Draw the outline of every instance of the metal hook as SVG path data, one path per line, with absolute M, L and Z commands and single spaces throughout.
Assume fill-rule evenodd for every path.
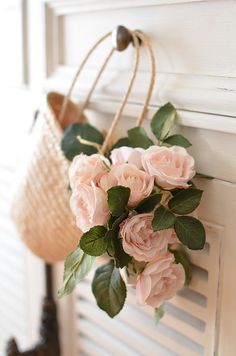
M 133 43 L 133 38 L 129 30 L 125 27 L 121 25 L 119 25 L 113 30 L 112 35 L 112 43 L 114 48 L 119 51 L 123 51 L 128 47 L 130 43 Z M 140 32 L 141 31 L 137 30 L 136 34 L 139 40 L 139 41 L 141 45 L 141 40 L 138 36 L 138 32 Z

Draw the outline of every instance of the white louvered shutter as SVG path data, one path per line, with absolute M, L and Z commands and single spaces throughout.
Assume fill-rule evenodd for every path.
M 193 279 L 190 287 L 183 290 L 169 302 L 165 304 L 165 315 L 159 324 L 155 325 L 153 309 L 148 307 L 143 308 L 137 307 L 134 290 L 130 287 L 128 295 L 127 304 L 118 317 L 111 319 L 103 312 L 97 308 L 90 286 L 91 278 L 81 283 L 77 290 L 76 313 L 78 320 L 78 349 L 81 354 L 92 355 L 175 355 L 212 355 L 214 350 L 215 338 L 216 307 L 219 267 L 219 254 L 220 238 L 211 233 L 211 225 L 206 224 L 208 237 L 206 247 L 203 252 L 192 252 L 190 256 L 194 266 Z

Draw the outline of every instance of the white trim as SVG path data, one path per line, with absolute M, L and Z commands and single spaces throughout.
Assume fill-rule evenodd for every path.
M 114 10 L 128 8 L 146 7 L 163 5 L 178 4 L 188 3 L 203 2 L 207 0 L 134 0 L 119 0 L 121 1 L 101 0 L 86 1 L 82 0 L 67 0 L 69 1 L 61 0 L 44 0 L 55 12 L 58 15 L 62 15 L 89 12 L 110 10 Z
M 151 102 L 149 116 L 153 114 L 158 107 L 168 101 L 172 102 L 181 112 L 181 118 L 178 122 L 184 126 L 195 127 L 236 134 L 236 79 L 234 78 L 199 76 L 179 74 L 168 74 L 158 73 L 158 78 Z M 109 70 L 104 74 L 103 79 L 92 99 L 91 106 L 99 111 L 114 113 L 117 109 L 124 92 L 130 73 Z M 45 82 L 45 91 L 56 90 L 65 93 L 68 89 L 76 69 L 63 66 L 59 66 L 50 78 Z M 148 83 L 149 75 L 148 73 L 143 72 L 138 75 L 135 88 L 130 97 L 129 104 L 126 108 L 125 113 L 128 116 L 136 116 L 144 100 L 146 91 L 144 83 Z M 88 89 L 87 86 L 95 76 L 96 71 L 92 70 L 87 70 L 84 74 L 86 80 L 80 81 L 78 86 L 75 87 L 74 93 L 78 94 L 75 99 L 82 98 Z M 184 113 L 190 111 L 193 113 L 187 115 Z
M 178 110 L 179 117 L 178 118 L 178 124 L 182 126 L 211 130 L 216 131 L 233 134 L 236 134 L 236 119 L 231 117 L 215 115 L 197 112 L 191 112 L 182 110 Z M 87 108 L 100 112 L 114 114 L 117 110 L 120 105 L 120 103 L 110 101 L 102 101 L 101 98 L 96 101 L 92 101 Z M 124 116 L 132 117 L 135 118 L 140 112 L 142 106 L 137 104 L 128 104 L 124 111 Z M 151 119 L 158 108 L 157 106 L 151 106 L 148 110 L 147 115 L 147 119 L 151 120 Z

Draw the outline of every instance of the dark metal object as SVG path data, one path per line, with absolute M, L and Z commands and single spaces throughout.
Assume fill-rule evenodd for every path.
M 112 42 L 115 49 L 119 51 L 123 51 L 128 47 L 130 43 L 133 43 L 133 38 L 129 30 L 125 27 L 121 25 L 119 25 L 113 30 L 112 35 Z M 140 43 L 141 45 L 141 40 L 142 39 L 138 38 Z M 138 37 L 138 29 L 136 33 Z
M 60 356 L 59 331 L 57 317 L 57 311 L 56 304 L 53 298 L 52 270 L 51 266 L 45 263 L 46 287 L 46 295 L 43 300 L 39 342 L 31 349 L 27 351 L 21 352 L 19 350 L 16 342 L 14 338 L 8 341 L 6 349 L 6 356 Z

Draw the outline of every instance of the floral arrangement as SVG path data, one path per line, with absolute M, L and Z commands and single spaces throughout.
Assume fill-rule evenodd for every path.
M 127 292 L 127 285 L 132 285 L 136 290 L 137 301 L 139 305 L 148 305 L 154 308 L 158 318 L 163 315 L 163 303 L 171 298 L 191 280 L 191 265 L 185 249 L 199 250 L 203 248 L 205 243 L 205 231 L 201 222 L 192 214 L 201 201 L 202 191 L 196 188 L 192 180 L 196 175 L 194 158 L 185 150 L 192 144 L 181 134 L 170 135 L 170 129 L 174 124 L 177 116 L 176 111 L 172 104 L 168 103 L 157 111 L 151 122 L 152 139 L 142 127 L 136 127 L 128 131 L 128 136 L 120 139 L 106 155 L 100 153 L 104 136 L 95 128 L 87 124 L 73 124 L 66 128 L 62 140 L 61 146 L 66 157 L 72 161 L 69 171 L 69 180 L 71 192 L 70 205 L 78 227 L 83 232 L 78 247 L 66 258 L 63 285 L 59 291 L 60 297 L 70 293 L 92 268 L 97 257 L 105 255 L 109 261 L 96 269 L 92 284 L 92 290 L 99 307 L 112 317 L 118 314 L 124 306 Z

